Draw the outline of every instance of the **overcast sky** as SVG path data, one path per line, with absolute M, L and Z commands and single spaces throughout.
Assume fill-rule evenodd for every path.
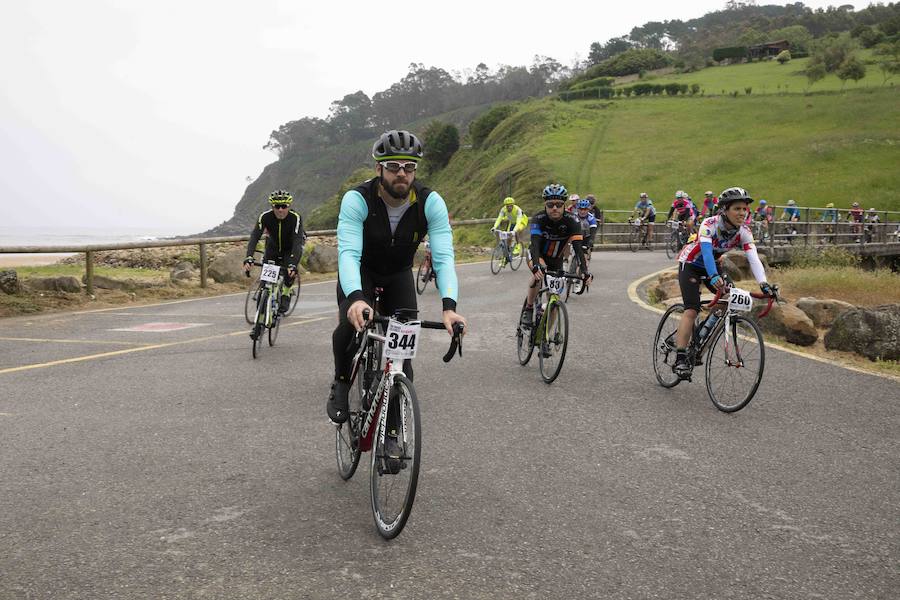
M 326 116 L 331 101 L 362 88 L 370 96 L 405 76 L 411 61 L 455 71 L 484 62 L 490 66 L 530 64 L 535 54 L 550 56 L 566 64 L 586 57 L 590 43 L 621 35 L 650 20 L 689 19 L 724 6 L 724 1 L 690 0 L 633 0 L 619 4 L 565 0 L 501 2 L 458 0 L 450 2 L 338 2 L 170 0 L 25 0 L 4 2 L 0 14 L 0 227 L 31 225 L 74 228 L 126 227 L 185 234 L 207 229 L 230 217 L 246 186 L 276 156 L 261 149 L 273 128 L 303 116 Z M 812 1 L 805 4 L 816 7 L 837 3 Z

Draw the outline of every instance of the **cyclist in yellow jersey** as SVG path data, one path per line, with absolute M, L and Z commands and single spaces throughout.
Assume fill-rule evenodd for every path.
M 515 200 L 511 196 L 504 199 L 503 205 L 492 228 L 492 232 L 499 230 L 506 231 L 514 231 L 516 243 L 511 252 L 515 255 L 520 254 L 522 250 L 521 239 L 521 233 L 528 225 L 528 218 L 522 209 L 515 204 Z M 501 229 L 501 223 L 505 223 L 503 229 Z

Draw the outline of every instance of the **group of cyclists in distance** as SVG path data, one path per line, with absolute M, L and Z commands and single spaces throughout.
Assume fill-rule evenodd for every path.
M 336 291 L 338 322 L 332 336 L 334 376 L 326 406 L 327 417 L 337 425 L 346 421 L 355 334 L 364 328 L 373 309 L 377 287 L 381 313 L 389 317 L 395 310 L 418 308 L 412 269 L 415 253 L 426 236 L 430 243 L 430 254 L 442 305 L 442 322 L 451 336 L 456 323 L 467 327 L 466 319 L 457 312 L 458 289 L 453 241 L 446 203 L 439 193 L 416 179 L 417 168 L 425 153 L 421 141 L 409 131 L 393 130 L 383 133 L 373 146 L 374 176 L 343 195 L 337 224 L 338 272 Z M 757 211 L 751 209 L 753 199 L 744 188 L 730 187 L 717 196 L 708 190 L 699 208 L 685 191 L 678 190 L 666 216 L 682 222 L 694 235 L 678 253 L 679 282 L 685 307 L 682 326 L 678 329 L 678 355 L 673 371 L 685 379 L 691 375 L 684 354 L 700 303 L 700 284 L 716 290 L 725 284 L 716 262 L 725 252 L 737 248 L 746 253 L 753 273 L 764 293 L 771 292 L 748 225 L 756 213 L 768 218 L 770 207 L 761 199 Z M 544 272 L 562 270 L 564 259 L 571 253 L 580 266 L 586 283 L 593 278 L 589 267 L 595 232 L 602 217 L 595 196 L 571 194 L 562 183 L 551 183 L 542 190 L 543 209 L 529 218 L 512 197 L 505 198 L 491 231 L 512 231 L 515 237 L 514 254 L 526 253 L 531 274 L 526 292 L 526 308 L 533 304 Z M 253 262 L 253 252 L 263 232 L 268 235 L 263 260 L 279 264 L 288 271 L 287 290 L 296 276 L 302 253 L 303 228 L 301 215 L 291 209 L 293 197 L 281 189 L 268 196 L 272 209 L 261 214 L 254 226 L 244 266 L 248 271 Z M 642 192 L 633 212 L 652 231 L 657 211 L 647 194 Z M 401 453 L 396 441 L 396 430 L 388 430 L 388 452 Z M 414 377 L 410 360 L 404 361 L 403 371 L 410 380 Z

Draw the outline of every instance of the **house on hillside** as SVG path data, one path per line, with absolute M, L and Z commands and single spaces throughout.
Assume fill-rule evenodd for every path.
M 751 46 L 747 47 L 747 59 L 750 61 L 764 59 L 770 57 L 775 57 L 783 51 L 790 49 L 790 42 L 786 40 L 780 40 Z

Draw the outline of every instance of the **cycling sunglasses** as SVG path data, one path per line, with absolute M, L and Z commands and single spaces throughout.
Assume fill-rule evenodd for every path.
M 276 204 L 272 206 L 274 207 L 272 208 L 279 209 L 287 209 L 291 206 L 287 204 Z
M 555 209 L 563 208 L 565 202 L 561 201 L 549 201 L 544 203 L 547 208 L 557 208 Z
M 417 168 L 417 162 L 408 162 L 402 163 L 398 161 L 385 161 L 380 163 L 386 170 L 392 173 L 396 173 L 403 169 L 407 173 L 414 173 Z

